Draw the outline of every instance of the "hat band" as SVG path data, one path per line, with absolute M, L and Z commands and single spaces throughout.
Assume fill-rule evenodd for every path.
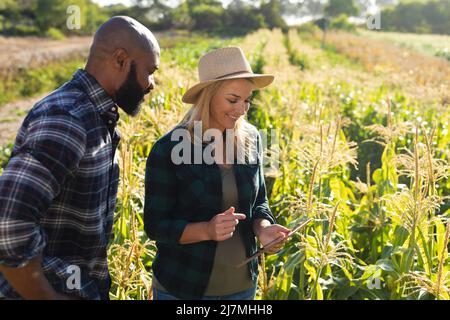
M 217 80 L 231 76 L 247 73 L 251 73 L 252 72 L 245 70 L 247 71 L 240 71 L 228 74 L 218 77 L 214 78 L 214 80 Z

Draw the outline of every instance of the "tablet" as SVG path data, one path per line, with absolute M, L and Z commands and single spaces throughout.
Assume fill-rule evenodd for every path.
M 240 268 L 260 255 L 265 252 L 270 248 L 291 237 L 297 232 L 303 228 L 312 221 L 313 221 L 313 218 L 310 218 L 305 221 L 304 221 L 299 224 L 284 238 L 278 238 L 269 243 L 262 248 L 260 249 L 254 254 L 245 260 L 240 264 L 236 268 Z

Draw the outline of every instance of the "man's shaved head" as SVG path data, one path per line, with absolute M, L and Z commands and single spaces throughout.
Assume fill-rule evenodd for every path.
M 142 52 L 148 52 L 159 53 L 160 49 L 157 41 L 152 32 L 146 27 L 133 18 L 122 16 L 115 16 L 106 22 L 99 28 L 95 34 L 90 54 L 91 58 L 104 58 L 104 55 L 111 55 L 116 49 L 120 48 L 124 49 L 131 54 L 137 51 Z
M 159 68 L 160 47 L 153 33 L 146 27 L 134 19 L 126 16 L 117 16 L 110 19 L 101 26 L 94 35 L 94 39 L 90 51 L 88 61 L 86 67 L 86 71 L 93 75 L 102 86 L 120 107 L 126 112 L 131 115 L 135 115 L 139 111 L 139 107 L 145 95 L 153 89 L 155 84 L 153 77 L 153 73 Z

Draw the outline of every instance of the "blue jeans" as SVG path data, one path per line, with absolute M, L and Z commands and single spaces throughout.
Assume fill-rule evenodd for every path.
M 256 287 L 252 288 L 244 291 L 229 295 L 223 296 L 204 296 L 199 299 L 200 300 L 253 300 L 255 299 L 256 291 Z M 163 292 L 153 287 L 153 299 L 156 300 L 181 300 L 173 296 L 168 293 Z

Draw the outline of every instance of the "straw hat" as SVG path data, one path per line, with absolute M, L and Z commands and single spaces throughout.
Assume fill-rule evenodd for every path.
M 254 74 L 249 63 L 245 57 L 243 51 L 238 47 L 227 47 L 225 48 L 217 49 L 206 54 L 200 59 L 198 67 L 199 78 L 200 82 L 196 84 L 187 90 L 182 99 L 183 102 L 193 104 L 195 103 L 201 90 L 215 82 L 232 79 L 251 78 L 256 88 L 262 88 L 267 86 L 273 82 L 275 76 L 267 74 Z

